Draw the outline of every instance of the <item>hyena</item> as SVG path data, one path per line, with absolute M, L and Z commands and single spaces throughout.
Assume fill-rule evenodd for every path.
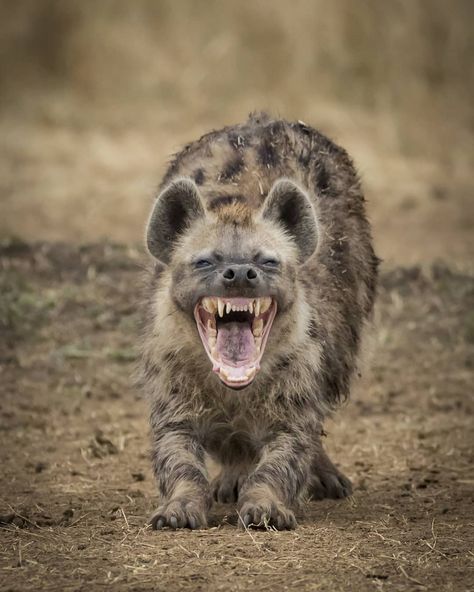
M 302 499 L 342 498 L 351 494 L 351 482 L 331 462 L 321 443 L 324 419 L 349 392 L 351 376 L 356 372 L 361 332 L 372 311 L 378 271 L 360 183 L 347 152 L 303 122 L 291 123 L 258 113 L 244 123 L 207 134 L 178 152 L 166 173 L 147 225 L 146 242 L 153 259 L 149 274 L 140 378 L 151 405 L 152 461 L 162 501 L 150 521 L 154 528 L 204 528 L 212 501 L 236 502 L 240 524 L 288 529 L 296 527 L 294 512 Z M 207 460 L 217 460 L 222 472 L 210 480 Z

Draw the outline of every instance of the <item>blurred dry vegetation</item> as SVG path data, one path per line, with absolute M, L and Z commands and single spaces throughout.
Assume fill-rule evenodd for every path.
M 473 39 L 474 3 L 469 0 L 243 0 L 134 0 L 2 0 L 0 4 L 0 208 L 0 234 L 30 238 L 94 241 L 103 238 L 139 242 L 151 198 L 170 153 L 206 130 L 243 119 L 250 110 L 267 109 L 277 115 L 303 120 L 325 131 L 350 151 L 360 169 L 367 191 L 379 252 L 390 260 L 413 262 L 436 258 L 467 261 L 474 253 L 473 156 Z

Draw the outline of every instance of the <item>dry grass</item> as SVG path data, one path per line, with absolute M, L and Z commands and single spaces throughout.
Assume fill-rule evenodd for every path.
M 349 0 L 322 1 L 300 0 L 290 6 L 286 0 L 258 0 L 254 2 L 173 0 L 127 2 L 123 0 L 67 2 L 23 0 L 3 3 L 0 73 L 5 83 L 4 98 L 17 105 L 27 105 L 32 110 L 42 92 L 58 91 L 59 95 L 79 100 L 73 106 L 87 111 L 103 102 L 119 113 L 125 105 L 141 108 L 130 117 L 142 119 L 144 108 L 176 129 L 181 121 L 228 121 L 236 111 L 267 107 L 294 117 L 315 116 L 318 104 L 330 102 L 366 111 L 384 123 L 384 145 L 393 145 L 411 154 L 418 152 L 440 155 L 453 161 L 455 157 L 445 144 L 455 148 L 469 132 L 473 83 L 472 67 L 473 36 L 471 26 L 474 10 L 470 0 L 457 0 L 447 3 L 442 0 L 397 0 L 383 5 L 376 0 L 364 0 L 356 5 Z

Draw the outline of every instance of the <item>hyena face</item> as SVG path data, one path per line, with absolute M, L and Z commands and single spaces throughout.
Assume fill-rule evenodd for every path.
M 214 212 L 207 212 L 196 186 L 190 179 L 180 178 L 171 183 L 159 196 L 151 216 L 147 233 L 147 244 L 153 256 L 170 266 L 171 274 L 170 296 L 180 313 L 190 318 L 190 339 L 200 340 L 212 364 L 212 369 L 224 384 L 237 390 L 250 384 L 258 372 L 272 328 L 282 322 L 295 304 L 297 288 L 297 269 L 315 250 L 317 243 L 317 224 L 312 205 L 302 189 L 291 181 L 282 179 L 275 183 L 260 211 L 254 212 L 243 204 L 226 206 Z

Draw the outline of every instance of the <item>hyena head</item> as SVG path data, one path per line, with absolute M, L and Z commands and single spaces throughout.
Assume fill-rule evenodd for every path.
M 260 368 L 268 341 L 270 349 L 280 347 L 281 335 L 289 332 L 288 326 L 294 323 L 295 307 L 301 306 L 301 289 L 298 282 L 298 269 L 313 253 L 317 247 L 318 227 L 312 204 L 303 190 L 291 180 L 282 179 L 276 181 L 260 209 L 256 210 L 242 203 L 227 205 L 213 211 L 207 211 L 196 184 L 188 178 L 178 178 L 164 189 L 155 203 L 147 228 L 147 244 L 151 255 L 169 267 L 169 295 L 178 313 L 189 320 L 187 338 L 204 349 L 212 364 L 213 370 L 225 385 L 234 389 L 244 388 L 252 382 Z

